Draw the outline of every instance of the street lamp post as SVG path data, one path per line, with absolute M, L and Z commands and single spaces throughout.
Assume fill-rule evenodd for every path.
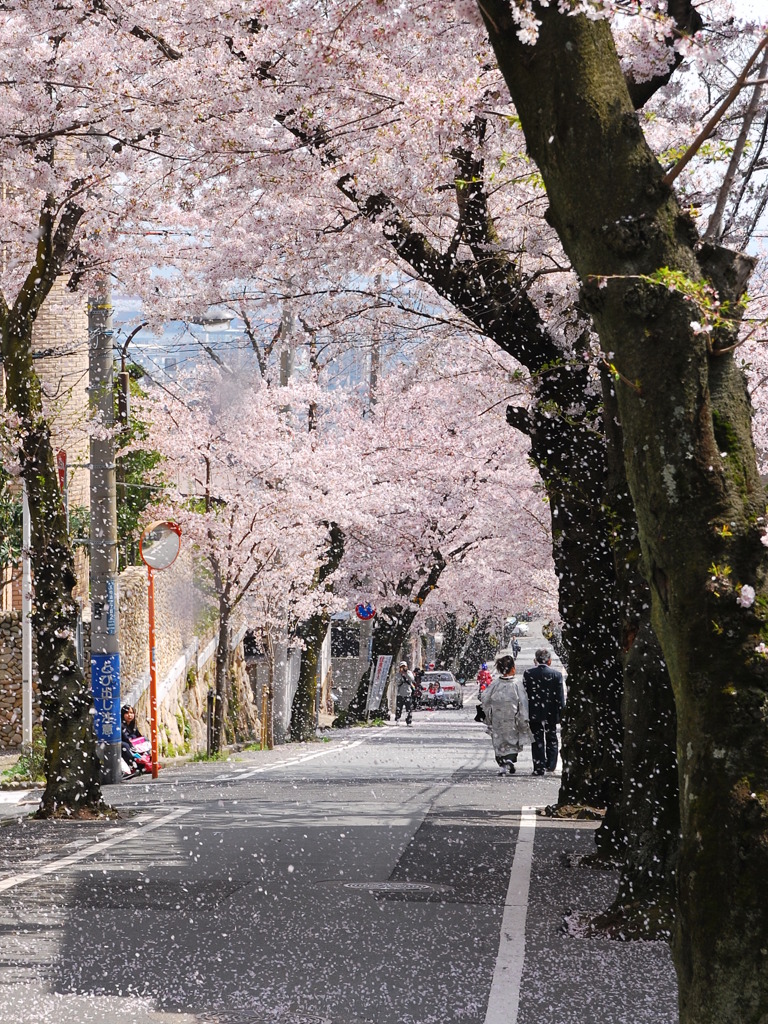
M 150 721 L 152 772 L 153 780 L 158 777 L 158 719 L 155 628 L 155 609 L 154 572 L 166 569 L 175 561 L 180 549 L 181 530 L 177 523 L 169 522 L 157 522 L 144 529 L 139 542 L 140 555 L 148 570 L 148 606 L 150 685 Z

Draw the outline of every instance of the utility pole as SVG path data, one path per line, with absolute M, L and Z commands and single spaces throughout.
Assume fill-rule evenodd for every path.
M 117 542 L 115 445 L 112 431 L 114 424 L 112 314 L 109 280 L 103 280 L 89 303 L 89 394 L 92 414 L 98 414 L 99 425 L 90 442 L 90 493 L 91 515 L 90 538 L 91 652 L 91 685 L 94 698 L 96 739 L 102 754 L 102 776 L 104 782 L 120 782 L 122 777 L 121 758 L 119 620 L 117 585 Z
M 22 629 L 22 748 L 31 753 L 33 742 L 33 692 L 32 669 L 32 585 L 30 551 L 31 547 L 31 527 L 26 482 L 22 480 L 22 615 L 21 619 Z

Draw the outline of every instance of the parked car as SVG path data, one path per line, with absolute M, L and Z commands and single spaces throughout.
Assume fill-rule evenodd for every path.
M 518 621 L 511 631 L 512 636 L 527 636 L 529 633 L 529 626 L 527 622 L 522 621 Z
M 459 708 L 463 707 L 463 689 L 450 671 L 428 671 L 423 674 L 421 681 L 421 707 L 445 708 L 450 707 Z

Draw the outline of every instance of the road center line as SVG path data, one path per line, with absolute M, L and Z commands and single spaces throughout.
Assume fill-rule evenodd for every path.
M 0 891 L 7 890 L 30 880 L 46 875 L 51 874 L 84 860 L 96 853 L 122 843 L 129 841 L 134 835 L 154 830 L 188 813 L 191 808 L 181 808 L 173 811 L 168 814 L 142 825 L 138 828 L 122 828 L 109 839 L 101 841 L 95 841 L 88 846 L 74 853 L 48 863 L 32 871 L 0 880 Z
M 522 808 L 514 859 L 511 870 L 501 926 L 499 950 L 494 971 L 484 1024 L 516 1024 L 518 1017 L 520 988 L 525 956 L 525 932 L 536 820 L 535 807 L 527 806 Z
M 344 743 L 313 753 L 263 766 L 248 769 L 240 770 L 235 774 L 224 776 L 217 780 L 221 782 L 239 781 L 257 774 L 275 770 L 284 767 L 298 764 L 342 750 L 349 750 L 363 743 L 363 738 L 352 742 Z

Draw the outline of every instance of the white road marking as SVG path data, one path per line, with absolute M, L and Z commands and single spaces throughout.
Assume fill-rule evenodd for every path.
M 236 774 L 224 776 L 216 780 L 221 782 L 238 781 L 258 774 L 301 763 L 342 750 L 349 750 L 363 743 L 363 738 L 352 742 L 344 742 L 314 753 L 303 755 L 299 757 L 253 768 L 238 769 Z
M 160 818 L 151 819 L 145 824 L 141 824 L 139 828 L 121 828 L 107 840 L 91 842 L 87 847 L 74 853 L 48 863 L 27 873 L 16 875 L 0 880 L 0 891 L 7 890 L 25 882 L 46 875 L 54 873 L 86 859 L 96 853 L 130 840 L 134 835 L 143 834 L 165 825 L 179 817 L 189 813 L 190 808 L 181 808 L 173 811 Z
M 502 919 L 499 950 L 496 961 L 484 1024 L 516 1024 L 518 1017 L 520 988 L 525 956 L 525 931 L 536 819 L 535 807 L 522 807 L 520 824 Z

